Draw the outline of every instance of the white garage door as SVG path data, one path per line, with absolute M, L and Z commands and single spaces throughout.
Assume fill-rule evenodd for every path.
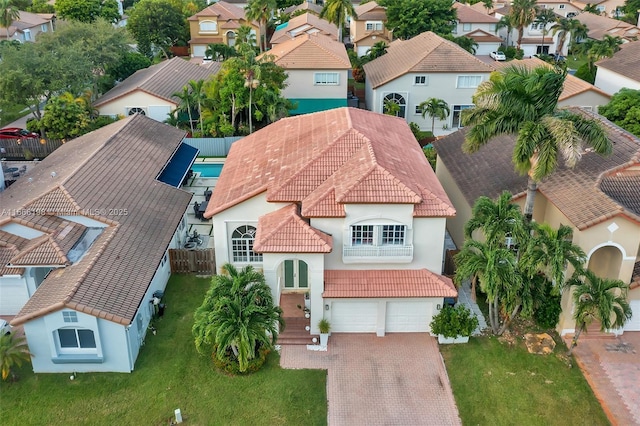
M 195 57 L 203 57 L 205 56 L 206 48 L 208 47 L 204 46 L 199 46 L 197 45 L 192 47 L 192 56 Z
M 26 287 L 23 282 L 15 283 L 8 283 L 0 281 L 0 315 L 16 315 L 29 299 L 29 295 Z
M 149 105 L 148 110 L 148 117 L 160 122 L 164 122 L 169 116 L 171 110 L 170 106 L 157 106 Z
M 367 55 L 368 52 L 371 48 L 371 46 L 358 46 L 357 51 L 358 57 L 363 57 L 361 56 Z
M 640 300 L 630 300 L 630 306 L 632 310 L 633 314 L 631 319 L 625 324 L 624 329 L 626 331 L 640 331 Z
M 425 332 L 430 331 L 429 322 L 430 324 L 432 313 L 432 303 L 425 301 L 393 301 L 387 303 L 386 314 L 386 332 Z
M 332 332 L 376 332 L 377 320 L 378 303 L 365 301 L 333 301 L 331 308 L 331 328 Z

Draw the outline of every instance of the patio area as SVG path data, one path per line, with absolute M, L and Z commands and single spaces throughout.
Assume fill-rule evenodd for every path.
M 187 214 L 188 231 L 191 235 L 195 230 L 203 241 L 201 248 L 214 248 L 213 237 L 213 225 L 211 219 L 204 220 L 197 217 L 194 208 L 195 203 L 202 206 L 208 201 L 205 194 L 210 191 L 213 191 L 218 179 L 213 177 L 202 177 L 199 172 L 195 172 L 193 176 L 187 180 L 186 184 L 180 188 L 192 193 L 193 197 L 191 203 L 191 208 L 188 209 Z M 199 161 L 200 164 L 206 161 Z M 220 163 L 218 161 L 212 163 Z

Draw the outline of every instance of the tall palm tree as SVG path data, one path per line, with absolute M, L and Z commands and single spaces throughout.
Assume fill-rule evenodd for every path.
M 195 104 L 197 104 L 198 117 L 198 121 L 200 126 L 201 135 L 204 135 L 204 127 L 202 116 L 202 105 L 206 98 L 206 94 L 203 89 L 204 80 L 190 80 L 188 83 L 188 88 L 191 93 L 191 98 Z
M 250 49 L 241 49 L 243 57 L 242 68 L 242 72 L 245 79 L 244 87 L 249 89 L 248 115 L 249 125 L 249 133 L 251 134 L 253 130 L 252 121 L 253 117 L 253 113 L 252 109 L 253 105 L 253 91 L 260 85 L 261 71 L 260 63 L 256 60 L 256 56 L 254 51 Z
M 472 126 L 466 136 L 463 148 L 465 152 L 472 153 L 480 149 L 493 137 L 504 134 L 517 134 L 513 155 L 513 161 L 518 172 L 529 175 L 524 213 L 530 221 L 533 213 L 533 204 L 539 181 L 553 173 L 557 166 L 559 153 L 563 155 L 566 165 L 572 168 L 580 158 L 583 151 L 583 145 L 587 145 L 600 154 L 609 154 L 612 150 L 612 146 L 603 127 L 597 121 L 557 108 L 558 99 L 563 89 L 566 71 L 544 67 L 529 69 L 522 67 L 509 67 L 501 72 L 492 74 L 490 80 L 479 87 L 473 98 L 475 107 L 465 110 L 463 114 L 463 124 Z
M 13 334 L 7 334 L 0 336 L 0 368 L 2 380 L 6 380 L 9 376 L 14 366 L 20 367 L 23 361 L 29 361 L 33 355 L 29 352 L 25 339 L 22 337 L 15 338 Z
M 608 279 L 597 277 L 591 270 L 584 270 L 583 277 L 575 277 L 568 281 L 567 285 L 573 288 L 574 318 L 576 322 L 576 332 L 572 340 L 568 354 L 570 355 L 577 344 L 580 334 L 594 321 L 599 321 L 601 325 L 601 331 L 622 327 L 627 320 L 631 318 L 632 312 L 627 299 L 628 286 L 621 280 Z
M 580 30 L 579 26 L 585 26 L 581 22 L 575 19 L 569 18 L 560 18 L 550 29 L 554 36 L 558 33 L 560 33 L 558 37 L 555 53 L 559 55 L 563 52 L 566 41 L 567 36 L 571 34 L 572 40 L 575 32 Z
M 601 15 L 601 14 L 600 10 L 597 9 L 597 5 L 596 5 L 589 3 L 583 8 L 583 12 L 585 12 L 597 15 Z
M 181 92 L 175 92 L 172 96 L 180 99 L 177 109 L 180 112 L 185 112 L 188 114 L 190 130 L 192 135 L 194 131 L 193 124 L 192 109 L 195 103 L 191 92 L 188 85 L 183 87 Z
M 7 40 L 9 40 L 10 35 L 9 32 L 9 28 L 12 23 L 20 18 L 20 14 L 18 8 L 13 5 L 11 0 L 0 0 L 0 26 L 5 27 L 6 29 Z
M 547 34 L 547 28 L 548 24 L 557 22 L 558 17 L 553 10 L 544 8 L 546 9 L 539 9 L 536 15 L 536 19 L 535 20 L 538 24 L 542 25 L 542 41 L 540 54 L 544 54 L 544 39 Z
M 238 30 L 237 37 L 238 35 L 238 43 L 239 41 L 238 48 L 243 44 L 250 45 L 248 46 L 255 47 L 256 45 L 256 38 L 252 28 L 247 25 L 241 25 Z M 260 45 L 260 50 L 262 47 Z
M 228 360 L 230 356 L 237 361 L 241 372 L 246 371 L 250 360 L 254 358 L 261 347 L 272 348 L 277 340 L 278 333 L 284 326 L 281 308 L 274 306 L 270 287 L 266 283 L 264 275 L 255 271 L 250 265 L 239 271 L 231 264 L 224 264 L 223 269 L 226 273 L 216 276 L 202 304 L 195 312 L 193 330 L 196 347 L 201 354 L 207 349 L 216 348 L 214 355 L 221 360 Z
M 524 32 L 524 28 L 530 25 L 536 20 L 537 10 L 537 0 L 514 0 L 511 5 L 510 18 L 513 27 L 518 30 L 517 49 L 521 49 L 521 44 Z
M 353 16 L 354 20 L 357 16 L 353 4 L 351 0 L 326 0 L 323 8 L 319 16 L 321 18 L 326 19 L 338 27 L 338 41 L 342 42 L 342 30 L 349 16 Z
M 450 109 L 448 105 L 444 100 L 436 98 L 429 98 L 419 104 L 419 107 L 422 112 L 422 119 L 426 118 L 427 113 L 432 119 L 432 129 L 431 131 L 433 136 L 435 123 L 435 119 L 444 120 L 448 117 L 450 113 Z
M 247 19 L 258 21 L 260 26 L 261 39 L 260 42 L 260 51 L 263 52 L 267 50 L 267 39 L 266 41 L 267 24 L 273 13 L 277 8 L 276 0 L 250 0 L 245 8 Z
M 507 47 L 509 46 L 509 42 L 510 36 L 514 27 L 511 15 L 503 15 L 496 24 L 495 32 L 498 33 L 500 29 L 505 28 L 507 29 L 507 34 L 505 42 L 505 46 Z

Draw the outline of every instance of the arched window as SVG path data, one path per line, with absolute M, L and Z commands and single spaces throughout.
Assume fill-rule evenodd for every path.
M 227 41 L 228 46 L 232 47 L 235 46 L 236 42 L 236 34 L 232 31 L 230 31 L 226 33 Z
M 216 33 L 217 31 L 217 22 L 215 21 L 201 21 L 199 25 L 201 34 L 202 33 Z
M 244 225 L 235 229 L 232 234 L 232 256 L 234 262 L 262 262 L 262 254 L 254 253 L 253 248 L 255 238 L 256 228 L 249 225 Z
M 137 114 L 146 115 L 146 114 L 143 108 L 139 107 L 132 107 L 128 109 L 128 114 L 129 116 Z
M 385 96 L 383 102 L 383 110 L 387 103 L 392 103 L 397 104 L 399 108 L 395 114 L 396 116 L 400 117 L 405 118 L 406 104 L 406 99 L 401 95 L 397 93 L 390 93 Z

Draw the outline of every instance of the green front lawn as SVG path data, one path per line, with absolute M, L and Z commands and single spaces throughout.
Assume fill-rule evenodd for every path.
M 99 425 L 127 424 L 136 425 L 167 425 L 176 408 L 180 408 L 186 423 L 196 425 L 279 425 L 290 424 L 327 425 L 326 372 L 319 370 L 284 370 L 280 368 L 278 354 L 272 354 L 261 371 L 249 376 L 233 377 L 217 372 L 208 357 L 202 357 L 196 352 L 191 332 L 194 310 L 200 305 L 210 280 L 188 276 L 172 276 L 166 291 L 167 306 L 164 317 L 157 323 L 157 336 L 148 333 L 145 344 L 136 363 L 136 370 L 130 374 L 106 373 L 80 373 L 74 381 L 69 380 L 69 374 L 32 374 L 30 364 L 19 371 L 20 380 L 15 383 L 0 383 L 0 417 L 5 425 L 39 424 L 56 425 L 82 424 Z
M 462 422 L 466 425 L 609 425 L 608 421 L 600 405 L 578 367 L 569 368 L 567 364 L 554 355 L 545 356 L 529 354 L 521 340 L 512 348 L 494 337 L 472 338 L 468 344 L 439 346 L 443 355 Z M 567 350 L 558 346 L 555 353 Z

